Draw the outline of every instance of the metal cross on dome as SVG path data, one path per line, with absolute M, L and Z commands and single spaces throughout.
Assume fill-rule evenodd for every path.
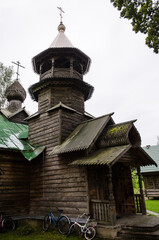
M 18 77 L 20 75 L 19 72 L 19 67 L 26 68 L 24 66 L 20 65 L 20 62 L 19 61 L 15 62 L 12 61 L 13 64 L 17 65 L 17 70 L 16 75 L 17 73 L 17 79 L 15 80 L 19 80 Z
M 61 7 L 57 7 L 60 11 L 61 23 L 62 21 L 62 17 L 63 19 L 62 13 L 65 13 Z

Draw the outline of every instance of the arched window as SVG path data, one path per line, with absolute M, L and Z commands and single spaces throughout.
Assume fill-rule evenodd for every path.
M 57 68 L 70 68 L 70 60 L 66 58 L 61 58 L 63 57 L 56 59 L 54 63 L 54 67 Z
M 52 65 L 52 64 L 51 60 L 49 60 L 45 62 L 42 66 L 41 72 L 42 74 L 51 69 Z

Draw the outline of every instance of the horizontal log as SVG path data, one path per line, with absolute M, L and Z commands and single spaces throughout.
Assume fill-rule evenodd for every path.
M 24 171 L 24 169 L 29 169 L 28 163 L 29 162 L 25 160 L 25 161 L 20 163 L 19 161 L 12 160 L 8 161 L 10 160 L 6 161 L 7 160 L 0 162 L 0 167 L 5 170 L 6 168 L 6 170 L 8 169 L 12 169 L 12 173 L 13 171 L 13 167 L 14 169 L 14 171 Z
M 58 187 L 54 187 L 50 185 L 51 186 L 46 185 L 42 185 L 44 186 L 38 187 L 39 192 L 41 190 L 46 192 L 49 193 L 55 193 L 56 195 L 57 191 L 59 193 L 64 193 L 62 194 L 68 193 L 70 193 L 75 192 L 73 193 L 80 192 L 84 192 L 84 193 L 86 192 L 86 188 L 85 186 L 81 187 L 65 187 L 67 186 L 63 187 L 59 186 Z M 35 188 L 31 188 L 30 191 L 31 195 L 33 193 L 37 194 L 37 189 L 34 187 Z
M 29 198 L 28 194 L 24 193 L 18 194 L 20 193 L 4 193 L 6 194 L 1 194 L 1 199 L 0 200 L 1 202 L 5 202 L 6 203 L 8 199 L 9 203 L 11 201 L 18 201 L 18 200 L 22 201 L 24 199 L 28 199 L 26 198 L 30 199 Z M 16 204 L 18 204 L 17 202 Z
M 86 197 L 87 195 L 86 191 L 81 191 L 79 192 L 64 192 L 66 193 L 60 192 L 56 192 L 56 197 L 63 199 L 65 197 Z M 47 191 L 46 192 L 44 188 L 44 191 L 41 192 L 43 196 L 44 194 L 45 198 L 52 197 L 53 193 L 54 192 Z M 33 193 L 35 194 L 31 194 L 31 198 L 35 198 L 38 197 L 37 193 Z
M 30 201 L 30 204 L 36 204 L 35 201 L 36 203 L 38 200 L 39 204 L 42 200 L 42 202 L 47 204 L 48 206 L 48 202 L 55 202 L 53 203 L 62 202 L 86 202 L 87 200 L 87 196 L 63 196 L 61 199 L 61 196 L 51 196 L 53 195 L 46 196 L 45 192 L 44 194 L 41 194 L 43 195 L 37 197 L 36 195 L 34 198 L 31 196 L 31 199 L 34 199 L 34 201 Z
M 40 207 L 48 208 L 49 211 L 51 207 L 52 211 L 54 206 L 55 208 L 55 206 L 59 208 L 59 209 L 64 207 L 75 208 L 85 208 L 87 207 L 87 203 L 85 202 L 77 202 L 71 201 L 73 202 L 69 201 L 69 202 L 64 201 L 66 202 L 62 201 L 64 202 L 58 201 L 59 202 L 51 201 L 41 201 L 37 202 L 32 202 L 31 204 L 32 208 L 31 206 L 32 209 L 37 207 L 37 203 L 39 208 Z M 55 210 L 57 211 L 56 208 Z
M 79 187 L 86 188 L 86 185 L 88 185 L 84 182 L 80 183 L 82 182 L 75 182 L 65 183 L 67 182 L 63 183 L 50 183 L 43 181 L 41 181 L 38 185 L 38 182 L 35 183 L 35 182 L 32 184 L 30 188 L 36 191 L 42 189 L 40 188 L 44 189 L 48 188 L 48 187 L 52 189 L 52 188 L 56 189 L 61 188 L 61 189 L 66 188 L 77 188 Z M 13 187 L 15 187 L 14 184 Z

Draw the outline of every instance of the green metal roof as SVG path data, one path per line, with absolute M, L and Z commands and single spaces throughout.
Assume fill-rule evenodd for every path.
M 77 127 L 62 144 L 55 147 L 51 153 L 52 154 L 57 154 L 64 153 L 81 150 L 85 150 L 92 146 L 92 145 L 96 140 L 99 135 L 102 131 L 110 119 L 112 114 L 109 114 L 92 120 L 86 121 L 77 126 Z
M 9 121 L 1 114 L 0 115 L 0 148 L 3 149 L 8 149 L 19 150 L 27 160 L 31 160 L 39 155 L 45 148 L 46 147 L 40 146 L 36 146 L 34 145 L 27 139 L 28 135 L 28 126 L 23 124 L 14 123 Z
M 109 147 L 105 149 L 101 149 L 94 152 L 88 156 L 83 158 L 81 158 L 72 162 L 70 165 L 80 165 L 78 166 L 87 165 L 106 165 L 110 166 L 112 165 L 120 158 L 129 150 L 131 146 L 129 145 L 123 145 L 125 146 Z
M 151 146 L 152 145 L 148 145 L 145 147 L 143 147 L 144 151 L 155 161 L 158 166 L 156 167 L 155 165 L 142 167 L 141 170 L 142 173 L 153 172 L 159 172 L 159 145 L 155 145 Z

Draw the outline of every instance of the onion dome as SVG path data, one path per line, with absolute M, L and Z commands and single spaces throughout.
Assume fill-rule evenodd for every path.
M 20 100 L 18 101 L 24 102 L 24 101 L 26 97 L 26 92 L 25 90 L 19 82 L 17 79 L 13 84 L 8 87 L 6 91 L 6 97 L 8 101 L 15 100 Z

